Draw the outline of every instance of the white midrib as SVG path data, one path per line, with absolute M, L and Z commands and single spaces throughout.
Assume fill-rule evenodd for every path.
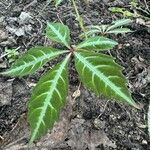
M 96 67 L 94 66 L 89 62 L 82 56 L 78 53 L 75 53 L 75 54 L 79 61 L 80 61 L 89 68 L 90 71 L 95 74 L 102 80 L 103 80 L 103 82 L 109 86 L 116 94 L 120 96 L 131 104 L 131 99 L 126 96 L 123 92 L 122 93 L 120 89 L 119 91 L 119 88 L 112 82 L 106 77 L 102 74 L 104 73 L 102 73 L 98 70 L 94 68 Z
M 63 71 L 65 66 L 67 63 L 70 56 L 69 54 L 60 66 L 59 68 L 59 72 L 58 70 L 57 73 L 54 79 L 53 79 L 54 81 L 50 87 L 49 91 L 50 91 L 47 96 L 45 100 L 44 105 L 42 108 L 42 110 L 39 117 L 39 120 L 38 120 L 36 128 L 35 127 L 33 134 L 32 132 L 32 136 L 30 142 L 31 143 L 33 142 L 36 136 L 36 134 L 37 134 L 41 124 L 43 121 L 44 116 L 46 112 L 47 108 L 49 105 L 49 101 L 52 97 L 54 90 L 55 92 L 55 87 L 56 87 L 58 82 L 57 82 L 59 79 Z M 51 106 L 52 108 L 54 107 L 52 106 Z
M 61 52 L 55 52 L 48 54 L 45 55 L 41 57 L 37 58 L 35 59 L 37 60 L 34 60 L 28 63 L 25 63 L 25 64 L 10 70 L 6 71 L 6 73 L 9 73 L 7 74 L 11 73 L 24 69 L 27 67 L 29 67 L 34 65 L 40 62 L 41 62 L 45 59 L 49 59 L 51 57 L 58 56 L 56 55 L 62 54 L 68 51 L 63 51 Z
M 48 24 L 51 29 L 52 29 L 55 34 L 65 45 L 65 46 L 69 48 L 69 46 L 65 39 L 64 38 L 60 33 L 58 30 L 59 29 L 57 29 L 53 26 L 50 24 Z
M 108 27 L 107 31 L 110 31 L 111 29 L 115 29 L 119 27 L 124 25 L 125 24 L 130 23 L 130 20 L 129 22 L 125 20 L 121 22 L 121 25 L 120 23 L 116 23 L 112 25 L 109 27 Z
M 116 43 L 110 40 L 106 40 L 108 41 L 104 40 L 104 41 L 100 39 L 96 40 L 98 41 L 93 41 L 86 43 L 80 44 L 82 45 L 77 46 L 77 48 L 81 48 L 89 46 L 93 46 L 105 44 L 105 45 L 109 43 L 110 44 L 114 45 Z

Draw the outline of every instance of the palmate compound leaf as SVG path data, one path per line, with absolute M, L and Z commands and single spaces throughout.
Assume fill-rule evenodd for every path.
M 46 33 L 47 37 L 56 42 L 64 44 L 66 47 L 70 48 L 70 31 L 68 27 L 69 26 L 64 25 L 60 23 L 47 23 Z
M 97 37 L 93 37 L 89 38 L 86 40 L 82 42 L 78 45 L 77 44 L 77 49 L 93 50 L 101 51 L 106 50 L 107 50 L 111 49 L 115 46 L 119 44 L 117 42 L 110 39 L 104 37 L 96 36 Z
M 30 124 L 31 130 L 31 136 L 30 145 L 36 139 L 40 137 L 46 133 L 48 129 L 53 127 L 54 124 L 58 119 L 61 108 L 65 105 L 66 99 L 68 92 L 68 62 L 70 55 L 68 55 L 63 62 L 58 64 L 51 70 L 46 73 L 40 80 L 34 89 L 30 100 L 29 102 L 29 106 L 28 119 Z
M 126 85 L 126 81 L 124 77 L 121 72 L 122 68 L 122 67 L 115 63 L 112 57 L 103 54 L 99 54 L 91 52 L 76 52 L 75 54 L 76 68 L 81 80 L 85 85 L 86 87 L 91 89 L 92 90 L 98 95 L 102 94 L 106 96 L 117 100 L 129 102 L 128 103 L 131 105 L 137 108 L 139 108 L 138 107 L 132 98 L 129 91 L 128 90 Z
M 54 48 L 48 47 L 34 47 L 36 48 L 31 48 L 28 52 L 21 57 L 14 63 L 10 69 L 5 72 L 1 73 L 1 74 L 5 75 L 16 76 L 23 76 L 34 73 L 36 71 L 42 66 L 50 60 L 61 54 L 68 52 L 68 51 L 59 50 Z

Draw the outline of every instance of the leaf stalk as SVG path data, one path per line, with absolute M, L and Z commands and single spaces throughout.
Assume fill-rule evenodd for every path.
M 87 39 L 86 30 L 84 26 L 84 22 L 82 17 L 81 17 L 77 8 L 77 6 L 74 0 L 72 0 L 73 6 L 75 10 L 76 16 L 76 18 L 79 23 L 80 27 L 84 34 L 86 39 Z

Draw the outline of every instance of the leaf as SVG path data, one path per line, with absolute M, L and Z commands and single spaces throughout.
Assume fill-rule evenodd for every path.
M 95 35 L 93 34 L 100 33 L 104 33 L 108 26 L 109 25 L 102 25 L 100 26 L 96 25 L 93 25 L 85 27 L 87 28 L 87 31 L 84 33 L 80 34 L 80 37 L 84 37 L 85 33 L 87 36 Z
M 70 31 L 68 27 L 69 26 L 64 25 L 60 23 L 47 23 L 46 33 L 47 37 L 56 42 L 64 44 L 66 47 L 70 48 Z
M 125 77 L 121 74 L 122 67 L 115 63 L 112 57 L 103 54 L 99 54 L 90 52 L 76 52 L 75 55 L 76 67 L 77 71 L 79 74 L 80 78 L 87 88 L 89 88 L 95 92 L 98 95 L 102 94 L 108 97 L 119 100 L 128 102 L 131 105 L 137 108 L 139 108 L 138 107 L 132 98 L 127 88 L 126 83 Z
M 55 3 L 56 7 L 63 1 L 61 0 L 55 0 L 56 5 Z
M 97 50 L 101 51 L 102 50 L 106 50 L 111 49 L 118 44 L 118 43 L 110 39 L 104 37 L 96 36 L 97 37 L 92 37 L 84 41 L 77 46 L 77 49 L 81 49 L 92 50 Z
M 114 29 L 107 32 L 108 33 L 116 33 L 114 34 L 125 33 L 132 32 L 130 29 L 126 28 L 121 28 L 117 29 Z
M 107 28 L 107 31 L 109 31 L 118 27 L 120 27 L 126 25 L 127 25 L 133 21 L 130 19 L 119 19 L 121 20 L 113 21 L 113 24 L 112 22 L 113 26 L 112 24 L 111 26 Z
M 34 73 L 36 71 L 40 68 L 50 60 L 61 54 L 68 52 L 69 51 L 61 51 L 54 48 L 48 47 L 34 47 L 36 48 L 32 48 L 25 54 L 14 63 L 10 69 L 5 72 L 1 73 L 1 74 L 5 75 L 16 76 L 23 76 Z
M 86 34 L 88 36 L 94 35 L 95 33 L 99 33 L 99 30 L 96 29 L 92 29 L 84 33 L 81 33 L 80 36 L 82 39 L 85 35 Z
M 100 33 L 104 33 L 108 27 L 110 25 L 104 25 L 96 26 L 98 25 L 94 26 L 90 26 L 87 28 L 91 27 L 91 29 L 95 29 L 99 30 Z
M 126 25 L 127 25 L 133 21 L 130 19 L 121 19 L 119 20 L 114 21 L 111 23 L 117 26 L 115 27 L 120 27 Z
M 46 73 L 40 80 L 36 86 L 32 93 L 31 99 L 30 99 L 28 108 L 29 108 L 28 116 L 28 120 L 30 124 L 31 130 L 31 135 L 30 144 L 32 144 L 32 142 L 38 138 L 39 138 L 47 132 L 49 128 L 52 128 L 54 124 L 58 119 L 60 112 L 61 108 L 65 105 L 66 99 L 68 92 L 68 62 L 70 55 L 68 55 L 65 60 L 61 63 L 57 64 L 54 68 Z

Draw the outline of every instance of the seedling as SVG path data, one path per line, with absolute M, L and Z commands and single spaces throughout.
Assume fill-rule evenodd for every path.
M 38 70 L 45 64 L 52 59 L 56 57 L 61 54 L 65 54 L 64 60 L 51 69 L 45 74 L 41 78 L 33 90 L 32 95 L 29 101 L 28 108 L 28 119 L 31 129 L 31 135 L 30 144 L 35 140 L 45 134 L 49 129 L 53 127 L 54 123 L 58 120 L 61 109 L 65 105 L 68 92 L 68 65 L 71 58 L 75 60 L 75 67 L 79 75 L 80 79 L 85 86 L 93 91 L 98 96 L 102 94 L 109 98 L 118 100 L 119 101 L 126 102 L 135 107 L 138 108 L 137 104 L 133 100 L 129 91 L 126 84 L 127 83 L 125 78 L 121 72 L 123 68 L 118 64 L 114 60 L 112 57 L 98 52 L 103 52 L 110 49 L 114 48 L 118 44 L 116 41 L 103 37 L 99 36 L 91 37 L 80 43 L 75 46 L 71 45 L 70 31 L 68 27 L 60 23 L 47 23 L 46 33 L 47 37 L 53 41 L 63 44 L 66 48 L 60 50 L 55 48 L 49 47 L 38 47 L 32 48 L 12 65 L 12 67 L 5 72 L 1 73 L 4 75 L 15 76 L 19 76 L 19 77 L 35 73 Z M 73 55 L 75 57 L 70 57 Z
M 129 17 L 133 18 L 136 17 L 140 17 L 140 15 L 136 13 L 133 13 L 125 8 L 115 7 L 110 7 L 109 10 L 114 13 L 120 13 L 125 17 Z
M 11 63 L 15 61 L 18 57 L 19 56 L 19 52 L 18 51 L 19 47 L 17 48 L 11 49 L 7 49 L 6 47 L 5 52 L 7 55 L 7 56 L 9 63 Z
M 139 7 L 137 7 L 134 9 L 138 11 L 132 12 L 130 11 L 125 8 L 115 7 L 110 7 L 109 10 L 113 13 L 119 13 L 123 15 L 124 17 L 129 18 L 134 18 L 141 17 L 145 19 L 145 20 L 149 20 L 149 17 L 150 11 L 148 7 L 147 5 L 144 7 L 147 7 L 146 9 L 143 9 Z M 143 15 L 139 12 L 144 12 L 142 13 L 146 15 Z
M 95 34 L 102 34 L 100 35 L 109 34 L 115 34 L 124 33 L 133 32 L 128 28 L 122 26 L 125 26 L 132 22 L 132 20 L 128 19 L 120 19 L 122 20 L 117 20 L 112 22 L 111 24 L 105 25 L 95 25 L 87 26 L 86 29 L 87 31 L 84 33 L 88 36 L 94 35 L 95 37 Z M 85 34 L 81 34 L 81 37 L 85 36 L 83 35 Z
M 5 48 L 5 54 L 0 57 L 0 58 L 7 57 L 9 62 L 10 63 L 14 62 L 17 58 L 19 54 L 18 50 L 19 48 L 20 47 L 12 49 Z

